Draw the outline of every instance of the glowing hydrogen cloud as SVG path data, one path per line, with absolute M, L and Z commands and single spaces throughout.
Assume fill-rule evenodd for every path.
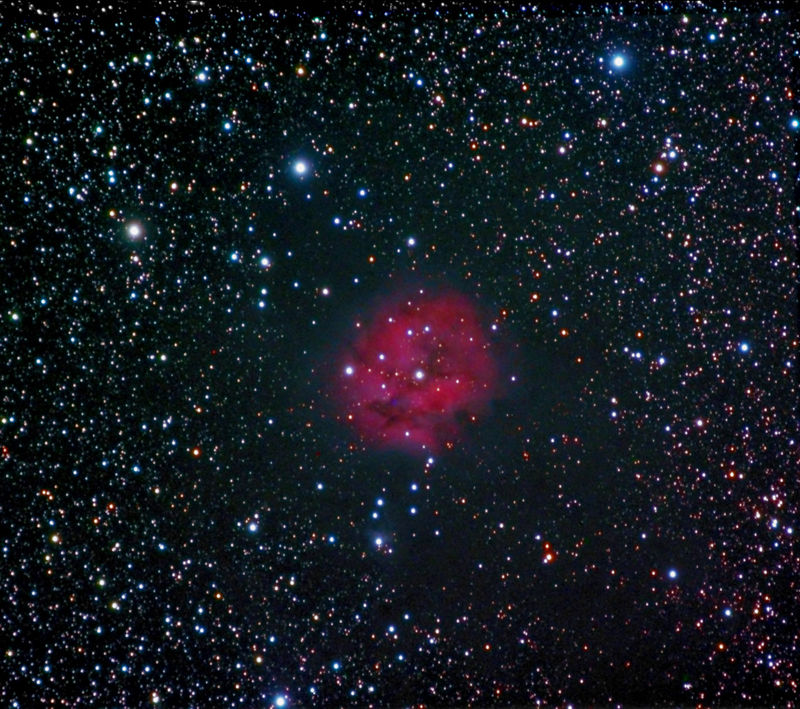
M 378 304 L 369 320 L 358 327 L 356 337 L 345 346 L 338 359 L 334 379 L 335 398 L 340 408 L 339 417 L 351 424 L 362 437 L 380 447 L 410 451 L 437 451 L 462 435 L 464 427 L 485 412 L 496 391 L 498 373 L 478 310 L 469 298 L 452 290 L 431 294 L 418 289 L 409 295 L 392 297 Z

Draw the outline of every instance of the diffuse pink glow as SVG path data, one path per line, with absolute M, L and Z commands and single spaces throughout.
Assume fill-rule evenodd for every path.
M 463 435 L 463 425 L 485 412 L 495 392 L 498 373 L 478 310 L 469 298 L 454 291 L 432 294 L 418 290 L 408 296 L 387 301 L 377 308 L 368 322 L 361 323 L 356 336 L 340 355 L 335 378 L 335 395 L 340 407 L 339 416 L 351 424 L 364 439 L 378 446 L 399 450 L 436 452 Z

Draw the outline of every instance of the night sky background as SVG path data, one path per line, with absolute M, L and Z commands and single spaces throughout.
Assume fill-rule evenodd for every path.
M 57 15 L 20 6 L 3 8 L 0 54 L 0 200 L 0 544 L 0 701 L 5 706 L 240 706 L 624 704 L 787 704 L 797 695 L 800 676 L 798 517 L 796 147 L 800 120 L 792 75 L 798 37 L 796 21 L 776 4 L 751 13 L 653 5 L 550 14 L 515 5 L 471 12 L 456 7 L 242 13 L 195 4 L 142 13 L 98 9 Z M 450 292 L 475 306 L 498 381 L 477 417 L 457 412 L 458 430 L 434 453 L 380 447 L 350 423 L 338 392 L 347 344 L 376 311 L 410 289 Z

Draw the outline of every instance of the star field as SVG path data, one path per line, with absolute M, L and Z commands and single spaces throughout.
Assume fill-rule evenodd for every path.
M 0 249 L 0 569 L 0 701 L 7 706 L 141 706 L 790 705 L 798 694 L 798 502 L 796 156 L 800 117 L 793 71 L 798 35 L 796 20 L 778 2 L 753 11 L 667 3 L 547 13 L 525 6 L 420 9 L 238 12 L 195 3 L 134 14 L 116 6 L 56 13 L 14 3 L 4 13 L 0 51 L 2 226 Z M 445 296 L 383 311 L 413 290 Z M 407 434 L 414 448 L 384 444 Z

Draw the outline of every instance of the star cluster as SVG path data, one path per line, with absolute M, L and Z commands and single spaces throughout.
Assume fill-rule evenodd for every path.
M 798 516 L 796 149 L 800 120 L 791 65 L 799 36 L 796 21 L 777 3 L 755 11 L 666 3 L 547 13 L 527 6 L 337 9 L 315 16 L 300 10 L 245 13 L 194 2 L 136 14 L 115 6 L 55 13 L 12 2 L 2 20 L 2 241 L 0 245 L 0 566 L 0 700 L 6 706 L 273 706 L 788 704 L 798 695 Z M 446 296 L 382 312 L 399 326 L 381 330 L 364 308 L 396 300 L 410 282 Z M 409 432 L 415 450 L 381 444 Z M 470 395 L 456 394 L 466 372 Z

